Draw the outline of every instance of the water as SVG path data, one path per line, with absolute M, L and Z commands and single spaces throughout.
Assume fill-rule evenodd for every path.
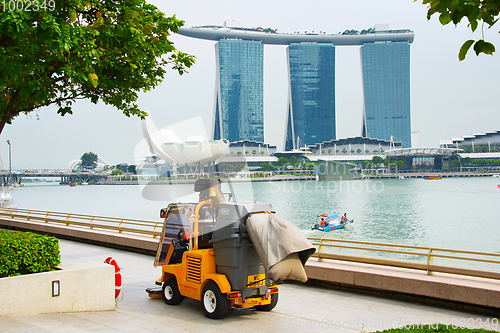
M 483 177 L 479 178 L 453 178 L 438 180 L 408 179 L 338 181 L 312 181 L 236 183 L 232 186 L 238 200 L 270 202 L 278 215 L 297 225 L 308 236 L 321 236 L 360 240 L 493 252 L 500 252 L 500 191 L 497 187 L 498 178 Z M 156 221 L 160 221 L 159 210 L 172 202 L 197 201 L 197 195 L 192 193 L 193 185 L 150 185 L 145 187 L 128 185 L 77 186 L 73 187 L 50 184 L 26 184 L 22 189 L 11 192 L 15 205 L 20 208 L 85 214 Z M 316 222 L 316 215 L 329 212 L 346 213 L 354 222 L 344 229 L 325 233 L 310 230 L 310 226 Z M 226 193 L 230 189 L 225 185 L 223 189 Z

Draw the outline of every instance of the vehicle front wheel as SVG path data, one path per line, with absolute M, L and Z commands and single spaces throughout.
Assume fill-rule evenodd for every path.
M 271 295 L 271 303 L 266 305 L 263 305 L 255 306 L 255 309 L 259 311 L 270 311 L 277 305 L 278 301 L 278 293 L 276 293 Z
M 224 317 L 229 313 L 230 309 L 230 301 L 231 300 L 227 299 L 227 294 L 222 294 L 219 288 L 216 283 L 210 282 L 204 287 L 201 300 L 203 304 L 204 313 L 208 318 L 215 319 L 220 319 Z
M 166 304 L 171 305 L 177 305 L 181 303 L 185 297 L 180 294 L 177 284 L 176 279 L 173 278 L 168 280 L 163 283 L 162 292 L 163 298 Z

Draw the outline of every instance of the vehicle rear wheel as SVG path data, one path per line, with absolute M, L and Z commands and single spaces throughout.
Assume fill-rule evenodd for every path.
M 222 294 L 219 288 L 216 283 L 210 282 L 204 287 L 201 300 L 203 304 L 204 313 L 208 318 L 215 319 L 220 319 L 224 317 L 229 313 L 230 309 L 230 301 L 231 300 L 227 299 L 227 294 Z
M 177 305 L 181 303 L 185 297 L 180 294 L 177 284 L 177 283 L 175 278 L 173 278 L 168 280 L 163 283 L 162 292 L 163 298 L 166 304 L 171 305 Z
M 270 311 L 277 305 L 278 301 L 278 293 L 276 293 L 271 295 L 271 303 L 267 305 L 263 305 L 255 306 L 255 309 L 259 311 Z

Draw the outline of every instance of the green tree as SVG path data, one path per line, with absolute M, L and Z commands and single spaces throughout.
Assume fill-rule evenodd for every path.
M 484 40 L 484 25 L 490 28 L 498 21 L 500 10 L 500 1 L 482 0 L 456 0 L 452 1 L 448 0 L 423 0 L 423 4 L 427 4 L 428 8 L 427 17 L 429 21 L 433 14 L 439 14 L 439 20 L 442 25 L 446 25 L 452 22 L 456 26 L 466 17 L 468 21 L 468 25 L 473 33 L 481 24 L 482 38 L 476 41 L 472 39 L 466 41 L 460 49 L 458 57 L 460 61 L 464 60 L 470 48 L 474 45 L 473 48 L 477 56 L 481 53 L 492 55 L 495 51 L 495 46 L 491 43 Z
M 278 158 L 278 162 L 277 163 L 280 168 L 285 166 L 285 165 L 289 163 L 288 159 L 287 158 L 282 156 Z
M 112 171 L 111 174 L 112 176 L 116 175 L 120 175 L 123 174 L 123 171 L 119 170 L 120 169 L 116 169 Z
M 61 115 L 72 114 L 72 104 L 80 99 L 88 99 L 95 104 L 100 100 L 106 104 L 114 106 L 128 116 L 135 115 L 142 119 L 148 114 L 136 105 L 138 92 L 151 90 L 162 82 L 168 64 L 181 75 L 194 64 L 194 57 L 176 49 L 169 36 L 185 23 L 174 16 L 168 18 L 154 6 L 143 0 L 113 1 L 101 0 L 58 0 L 50 2 L 55 6 L 30 11 L 20 10 L 13 11 L 0 8 L 0 131 L 16 117 L 22 113 L 27 114 L 39 108 L 54 104 L 59 107 L 57 113 Z
M 84 153 L 81 157 L 81 165 L 82 169 L 88 170 L 92 170 L 96 168 L 98 159 L 98 155 L 92 152 L 86 152 L 88 153 Z
M 300 167 L 300 163 L 299 159 L 295 156 L 291 156 L 289 160 L 289 163 L 293 165 L 297 168 Z
M 382 163 L 384 163 L 384 159 L 382 157 L 378 156 L 374 156 L 372 159 L 372 162 L 375 167 L 376 167 Z
M 134 165 L 129 165 L 127 169 L 128 172 L 132 174 L 136 174 L 137 173 L 136 170 L 136 166 Z
M 271 165 L 268 163 L 264 163 L 260 165 L 260 170 L 263 171 L 271 171 L 273 169 Z

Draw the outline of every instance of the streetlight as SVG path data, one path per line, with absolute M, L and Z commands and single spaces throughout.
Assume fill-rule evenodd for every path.
M 12 180 L 12 175 L 11 158 L 11 145 L 10 140 L 7 140 L 7 142 L 9 146 L 9 180 L 7 185 L 10 185 L 10 183 Z

